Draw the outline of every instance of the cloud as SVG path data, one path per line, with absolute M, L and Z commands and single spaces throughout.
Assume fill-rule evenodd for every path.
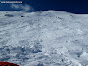
M 26 5 L 18 4 L 11 4 L 11 8 L 18 9 L 19 11 L 19 9 L 23 11 L 30 11 L 34 9 L 29 5 L 25 4 Z

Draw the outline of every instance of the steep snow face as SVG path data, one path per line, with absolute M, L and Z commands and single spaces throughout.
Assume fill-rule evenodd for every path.
M 47 11 L 43 12 L 33 12 L 29 13 L 21 12 L 0 12 L 0 61 L 6 61 L 18 64 L 21 66 L 87 66 L 88 64 L 88 15 L 84 14 L 85 15 L 79 14 L 74 14 L 65 12 L 53 11 Z

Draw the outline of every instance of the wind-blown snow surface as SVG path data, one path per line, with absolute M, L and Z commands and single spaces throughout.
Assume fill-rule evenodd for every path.
M 83 14 L 74 14 L 65 12 L 53 11 L 46 11 L 44 12 L 33 12 L 29 13 L 21 12 L 0 12 L 0 61 L 5 61 L 15 63 L 20 65 L 21 66 L 87 66 L 88 64 L 88 16 L 87 14 L 81 15 Z

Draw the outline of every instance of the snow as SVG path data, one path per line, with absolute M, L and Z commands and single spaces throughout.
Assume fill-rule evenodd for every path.
M 33 12 L 27 13 L 29 12 L 5 11 L 1 11 L 0 14 L 0 61 L 5 61 L 15 63 L 21 66 L 88 66 L 88 30 L 88 14 L 75 14 L 62 11 L 49 11 Z M 22 16 L 24 17 L 21 17 Z

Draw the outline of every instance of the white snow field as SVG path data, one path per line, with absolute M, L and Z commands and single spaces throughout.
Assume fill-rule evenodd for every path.
M 27 12 L 6 11 L 0 11 L 0 61 L 4 61 L 8 62 L 15 63 L 21 66 L 88 66 L 88 14 L 75 14 L 62 11 L 50 11 L 32 12 L 29 13 Z

